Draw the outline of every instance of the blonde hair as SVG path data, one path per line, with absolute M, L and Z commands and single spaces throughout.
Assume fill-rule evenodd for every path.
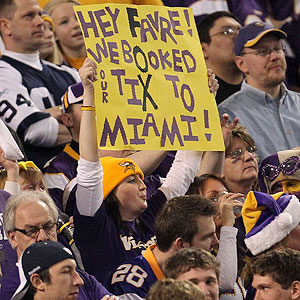
M 53 12 L 56 8 L 58 6 L 63 3 L 73 3 L 79 5 L 80 5 L 80 2 L 79 2 L 75 0 L 54 0 L 50 1 L 50 2 L 46 4 L 44 8 L 47 13 L 51 16 Z

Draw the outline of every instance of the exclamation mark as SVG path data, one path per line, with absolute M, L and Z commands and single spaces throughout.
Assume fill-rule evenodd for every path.
M 188 10 L 184 10 L 184 13 L 188 27 L 190 27 L 191 24 L 190 21 L 189 11 Z M 192 38 L 193 35 L 193 33 L 192 29 L 188 29 L 188 32 Z
M 204 110 L 204 120 L 205 128 L 209 128 L 209 121 L 208 110 Z M 207 141 L 211 141 L 211 138 L 212 134 L 206 133 L 205 132 L 205 136 Z

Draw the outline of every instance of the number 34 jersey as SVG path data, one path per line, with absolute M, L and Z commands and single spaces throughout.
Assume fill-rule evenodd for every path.
M 137 257 L 121 265 L 107 276 L 105 284 L 108 290 L 115 295 L 122 295 L 126 293 L 134 293 L 138 295 L 143 298 L 145 298 L 151 286 L 158 280 L 165 278 L 165 277 L 160 268 L 152 251 L 156 245 L 152 245 L 148 247 L 144 254 Z

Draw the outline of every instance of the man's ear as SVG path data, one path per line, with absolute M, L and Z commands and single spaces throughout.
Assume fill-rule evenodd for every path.
M 8 232 L 8 238 L 10 243 L 14 249 L 16 249 L 18 244 L 16 236 L 16 232 L 15 231 L 12 231 Z
M 201 42 L 202 50 L 203 54 L 206 61 L 209 57 L 208 50 L 209 44 L 204 42 L 202 44 Z
M 296 300 L 300 299 L 300 281 L 295 281 L 292 283 L 291 294 L 291 299 Z
M 11 21 L 6 18 L 0 18 L 0 27 L 1 35 L 4 36 L 11 36 L 12 32 L 11 27 Z
M 179 250 L 184 248 L 188 248 L 192 247 L 189 245 L 191 244 L 182 240 L 184 239 L 180 238 L 177 238 L 174 243 L 175 246 L 177 250 Z
M 64 113 L 63 115 L 62 113 L 61 120 L 65 126 L 69 127 L 73 127 L 73 122 L 72 115 L 69 113 Z
M 235 62 L 237 66 L 242 73 L 247 74 L 248 72 L 248 66 L 246 62 L 242 56 L 236 56 L 235 58 Z
M 40 291 L 44 291 L 45 289 L 45 284 L 41 279 L 39 275 L 35 273 L 30 276 L 30 281 L 33 287 Z

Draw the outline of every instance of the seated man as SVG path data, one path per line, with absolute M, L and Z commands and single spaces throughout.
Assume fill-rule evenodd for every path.
M 5 48 L 0 61 L 0 115 L 2 120 L 14 130 L 15 130 L 23 143 L 28 159 L 34 161 L 41 169 L 45 162 L 61 151 L 60 145 L 70 141 L 70 135 L 66 127 L 60 123 L 62 113 L 59 107 L 61 103 L 61 98 L 69 86 L 79 81 L 79 76 L 76 70 L 66 67 L 60 67 L 51 63 L 40 60 L 39 51 L 43 44 L 44 38 L 44 29 L 41 9 L 36 0 L 8 0 L 0 2 L 0 25 L 1 35 Z
M 208 252 L 202 249 L 196 248 L 192 248 L 188 249 L 182 249 L 175 253 L 169 258 L 167 259 L 165 267 L 165 273 L 167 278 L 170 278 L 182 280 L 186 280 L 190 281 L 199 287 L 202 291 L 207 299 L 214 300 L 218 300 L 219 288 L 219 279 L 220 265 L 214 256 Z
M 300 200 L 300 149 L 292 149 L 290 150 L 280 151 L 265 158 L 261 163 L 259 171 L 259 176 L 258 178 L 261 191 L 269 194 L 273 194 L 278 192 L 282 192 L 296 195 Z
M 236 38 L 234 44 L 234 49 L 236 56 L 235 61 L 238 67 L 244 74 L 245 78 L 240 91 L 232 95 L 219 105 L 219 111 L 220 115 L 228 113 L 231 119 L 238 117 L 241 125 L 245 126 L 255 141 L 258 148 L 258 155 L 261 160 L 270 155 L 278 151 L 288 149 L 299 146 L 300 142 L 300 124 L 299 120 L 300 108 L 300 94 L 287 89 L 284 83 L 286 70 L 285 49 L 281 40 L 286 38 L 286 34 L 282 31 L 274 28 L 270 25 L 259 22 L 254 22 L 242 28 Z
M 195 285 L 189 281 L 183 280 L 166 279 L 156 282 L 150 290 L 147 296 L 146 300 L 183 300 L 181 299 L 188 300 L 204 300 L 205 297 L 202 291 Z
M 300 300 L 300 251 L 289 249 L 282 249 L 280 250 L 272 250 L 258 256 L 250 265 L 250 271 L 253 276 L 252 286 L 256 289 L 256 300 L 275 300 L 279 299 L 284 300 Z
M 84 283 L 82 279 L 76 270 L 76 262 L 70 250 L 59 243 L 51 241 L 35 243 L 26 248 L 21 257 L 20 268 L 25 276 L 21 280 L 20 285 L 12 299 L 13 300 L 19 300 L 24 299 L 28 300 L 47 299 L 57 299 L 66 300 L 71 298 L 75 300 L 78 298 L 79 292 Z

